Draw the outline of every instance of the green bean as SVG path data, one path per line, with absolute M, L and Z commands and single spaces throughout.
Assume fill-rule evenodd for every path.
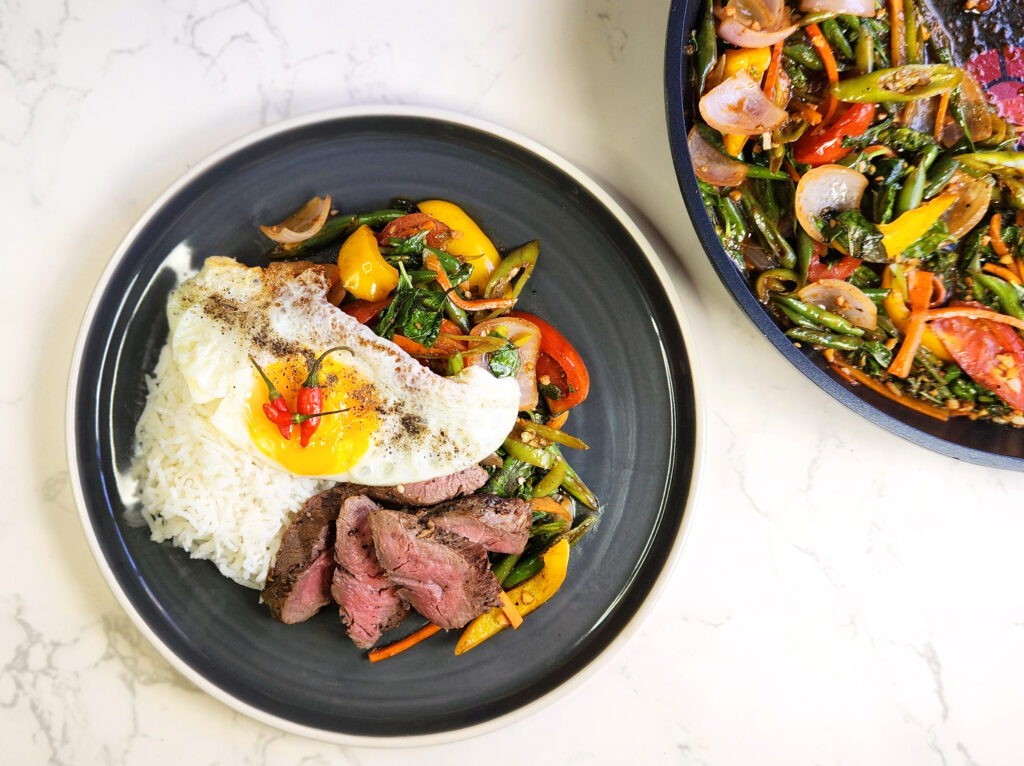
M 852 351 L 860 349 L 863 342 L 858 338 L 854 338 L 847 335 L 842 335 L 801 327 L 788 329 L 785 334 L 792 339 L 834 349 Z
M 819 24 L 830 19 L 835 18 L 839 13 L 835 11 L 815 11 L 807 14 L 802 17 L 799 22 L 801 27 L 805 27 L 811 24 Z
M 568 464 L 563 460 L 558 460 L 547 474 L 536 483 L 533 489 L 533 497 L 545 497 L 550 495 L 558 489 L 566 478 Z
M 697 92 L 698 96 L 704 93 L 708 77 L 715 67 L 718 59 L 718 41 L 712 0 L 706 0 L 703 14 L 694 38 L 697 63 L 695 70 L 697 78 Z
M 769 180 L 787 180 L 791 177 L 784 172 L 770 170 L 772 169 L 753 164 L 747 164 L 748 171 L 747 174 L 749 178 Z
M 835 50 L 848 59 L 854 59 L 854 53 L 853 49 L 843 34 L 836 19 L 832 18 L 823 21 L 820 26 L 822 33 L 831 46 Z
M 918 43 L 918 32 L 914 0 L 903 0 L 904 14 L 904 34 L 907 59 L 907 64 L 916 64 L 920 63 L 920 53 Z
M 959 155 L 958 160 L 966 167 L 985 172 L 998 173 L 1004 173 L 1012 177 L 1018 177 L 1024 173 L 1024 152 L 1014 151 L 990 151 L 988 152 L 975 152 Z
M 796 257 L 792 247 L 779 231 L 775 223 L 765 214 L 751 194 L 742 195 L 741 202 L 746 212 L 761 233 L 766 244 L 780 265 L 788 269 L 794 269 L 796 265 Z
M 539 554 L 519 561 L 515 566 L 502 584 L 506 590 L 516 586 L 536 575 L 544 568 L 544 562 Z
M 755 291 L 762 302 L 768 302 L 771 293 L 781 292 L 782 293 L 789 292 L 799 285 L 799 278 L 794 270 L 779 268 L 772 268 L 766 270 L 759 275 L 755 284 Z M 793 287 L 787 288 L 785 283 L 791 283 Z
M 585 483 L 584 484 L 570 464 L 562 459 L 566 466 L 566 476 L 562 483 L 562 488 L 566 490 L 569 494 L 589 509 L 596 511 L 600 508 L 598 499 Z M 561 456 L 556 445 L 552 445 L 556 455 Z
M 923 198 L 926 200 L 930 199 L 936 195 L 943 189 L 960 166 L 958 159 L 953 156 L 948 155 L 936 162 L 929 172 L 928 180 L 923 192 Z
M 972 272 L 971 277 L 995 295 L 1005 313 L 1018 319 L 1024 319 L 1024 312 L 1019 295 L 1013 285 L 1005 280 L 982 272 Z
M 827 328 L 846 335 L 863 336 L 865 330 L 854 325 L 843 317 L 813 305 L 788 296 L 774 295 L 772 300 L 791 309 L 798 314 L 813 320 Z
M 505 554 L 491 569 L 499 584 L 503 585 L 520 559 L 522 554 Z
M 813 258 L 815 250 L 815 242 L 806 231 L 802 227 L 798 227 L 796 247 L 797 271 L 801 286 L 807 284 L 808 272 L 809 266 Z
M 818 53 L 810 44 L 802 43 L 785 46 L 783 50 L 784 54 L 792 60 L 809 69 L 816 72 L 824 71 L 824 65 Z
M 857 41 L 855 56 L 858 72 L 861 74 L 868 74 L 873 70 L 874 64 L 874 39 L 870 34 L 862 31 Z
M 862 292 L 873 302 L 877 304 L 881 302 L 891 294 L 891 288 L 861 288 Z
M 363 225 L 376 226 L 386 223 L 406 215 L 405 211 L 392 209 L 387 209 L 367 213 L 329 218 L 319 232 L 308 239 L 293 246 L 279 245 L 266 255 L 272 260 L 297 257 L 309 251 L 330 244 L 344 235 Z
M 545 470 L 549 470 L 553 467 L 556 458 L 552 452 L 525 444 L 517 439 L 509 437 L 504 440 L 502 445 L 508 455 L 520 461 Z
M 799 314 L 783 305 L 776 303 L 776 307 L 795 325 L 802 328 L 818 331 L 822 331 L 822 327 L 812 320 Z
M 908 102 L 931 97 L 959 85 L 964 76 L 962 69 L 945 65 L 925 65 L 916 64 L 879 70 L 835 83 L 830 88 L 832 94 L 841 101 L 856 103 Z
M 931 146 L 925 151 L 919 164 L 911 173 L 897 197 L 896 204 L 896 211 L 897 215 L 914 209 L 920 205 L 924 197 L 928 171 L 940 151 L 937 146 Z

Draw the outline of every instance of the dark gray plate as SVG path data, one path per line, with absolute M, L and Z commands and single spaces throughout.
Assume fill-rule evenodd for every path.
M 69 392 L 69 451 L 84 526 L 113 589 L 145 634 L 188 676 L 231 706 L 283 728 L 346 742 L 435 740 L 491 728 L 528 708 L 589 666 L 635 624 L 681 541 L 697 456 L 697 413 L 688 357 L 679 318 L 655 255 L 623 211 L 580 172 L 543 149 L 486 125 L 407 110 L 335 113 L 294 121 L 243 140 L 202 164 L 164 195 L 129 235 L 100 281 L 79 340 Z M 449 198 L 462 204 L 500 246 L 511 247 L 539 237 L 543 253 L 522 307 L 548 319 L 575 343 L 592 371 L 592 395 L 572 416 L 572 429 L 593 446 L 572 461 L 607 506 L 601 523 L 573 552 L 568 579 L 555 600 L 529 617 L 520 631 L 508 631 L 460 658 L 453 655 L 456 634 L 437 636 L 399 657 L 372 666 L 347 638 L 333 609 L 299 626 L 274 623 L 254 592 L 222 578 L 211 564 L 148 540 L 148 530 L 126 524 L 125 512 L 135 499 L 123 477 L 132 456 L 134 426 L 145 402 L 145 377 L 166 338 L 165 300 L 182 271 L 217 253 L 260 265 L 266 246 L 256 223 L 280 219 L 312 195 L 328 191 L 342 212 L 383 207 L 393 196 Z M 397 639 L 422 622 L 413 618 L 387 637 Z
M 742 309 L 775 347 L 807 377 L 841 403 L 876 424 L 910 441 L 944 454 L 977 464 L 1024 471 L 1024 438 L 1019 430 L 986 422 L 955 418 L 942 422 L 909 409 L 859 385 L 852 384 L 838 376 L 820 353 L 807 346 L 797 348 L 754 294 L 745 276 L 739 271 L 722 246 L 700 196 L 687 144 L 693 100 L 686 43 L 696 23 L 703 0 L 673 0 L 668 23 L 665 83 L 668 127 L 678 183 L 699 239 L 722 282 Z

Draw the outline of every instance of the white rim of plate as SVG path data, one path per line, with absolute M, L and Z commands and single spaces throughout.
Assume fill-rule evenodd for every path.
M 186 171 L 149 206 L 118 246 L 100 277 L 82 319 L 70 368 L 66 406 L 66 443 L 72 488 L 82 526 L 97 563 L 111 591 L 142 634 L 175 669 L 210 696 L 253 719 L 283 731 L 331 743 L 364 747 L 415 747 L 447 743 L 483 735 L 523 719 L 557 701 L 584 682 L 613 657 L 637 631 L 659 597 L 675 567 L 692 524 L 692 514 L 701 481 L 705 440 L 703 390 L 693 358 L 692 332 L 677 293 L 656 251 L 626 211 L 595 181 L 575 165 L 544 146 L 513 131 L 480 119 L 433 108 L 401 106 L 358 106 L 321 111 L 275 123 L 234 140 Z M 428 734 L 400 736 L 374 736 L 343 733 L 315 728 L 270 714 L 222 690 L 177 656 L 150 628 L 120 586 L 100 547 L 89 517 L 79 474 L 75 436 L 77 384 L 85 342 L 101 297 L 115 269 L 142 230 L 171 197 L 206 170 L 227 157 L 263 139 L 304 126 L 339 119 L 397 116 L 440 120 L 488 133 L 542 158 L 574 179 L 616 217 L 646 256 L 668 298 L 686 346 L 694 392 L 695 408 L 693 469 L 680 529 L 664 566 L 632 618 L 595 658 L 556 688 L 519 708 L 476 725 Z

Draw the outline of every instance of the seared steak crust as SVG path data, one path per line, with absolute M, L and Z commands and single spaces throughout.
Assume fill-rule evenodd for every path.
M 380 503 L 402 507 L 421 506 L 430 506 L 460 495 L 467 495 L 474 492 L 486 483 L 488 476 L 487 471 L 478 465 L 474 465 L 457 473 L 420 482 L 388 487 L 359 487 L 359 491 Z
M 295 515 L 283 535 L 273 564 L 269 572 L 261 595 L 275 619 L 289 624 L 304 621 L 331 602 L 330 587 L 333 564 L 330 557 L 330 549 L 334 540 L 334 523 L 343 500 L 351 492 L 348 488 L 338 486 L 310 498 Z
M 424 521 L 432 522 L 435 528 L 460 535 L 483 546 L 486 550 L 503 553 L 522 553 L 528 540 L 532 519 L 532 512 L 529 502 L 516 498 L 504 498 L 496 495 L 476 494 L 450 500 L 427 510 L 423 516 Z

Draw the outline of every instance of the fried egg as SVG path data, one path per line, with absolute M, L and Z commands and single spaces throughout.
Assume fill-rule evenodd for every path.
M 388 340 L 379 337 L 325 299 L 329 284 L 323 268 L 315 265 L 297 274 L 293 268 L 248 268 L 229 258 L 211 257 L 198 274 L 185 281 L 169 296 L 168 307 L 172 359 L 186 381 L 194 404 L 225 439 L 242 452 L 298 475 L 375 485 L 411 483 L 452 473 L 478 462 L 496 449 L 511 430 L 517 416 L 519 395 L 514 378 L 497 379 L 480 367 L 470 366 L 448 379 L 433 373 Z M 294 425 L 291 439 L 286 439 L 262 411 L 269 398 L 267 386 L 249 358 L 251 354 L 295 412 L 295 397 L 313 361 L 329 348 L 347 347 L 327 355 L 320 368 L 324 411 L 345 410 L 336 415 L 325 415 L 307 448 L 300 447 L 299 427 Z

